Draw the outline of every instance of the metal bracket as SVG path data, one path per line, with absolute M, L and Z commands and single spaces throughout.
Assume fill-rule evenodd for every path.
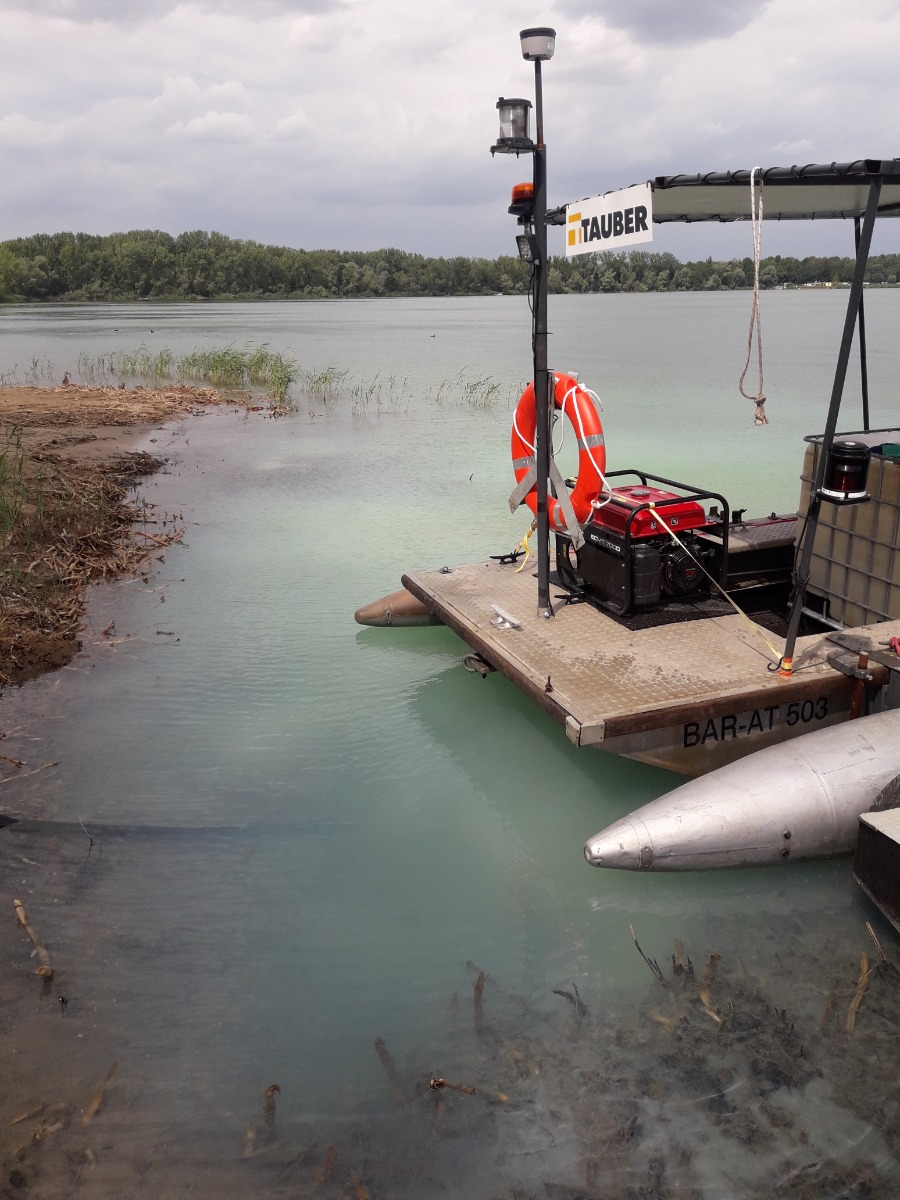
M 867 653 L 871 662 L 876 663 L 894 673 L 900 672 L 900 655 L 889 649 L 891 641 L 880 641 L 875 643 L 873 637 L 855 635 L 841 631 L 829 635 L 827 640 L 855 653 Z
M 537 469 L 533 462 L 529 469 L 513 490 L 509 498 L 508 503 L 511 512 L 515 513 L 516 509 L 520 506 L 528 494 L 535 485 L 537 480 Z
M 556 489 L 557 494 L 556 499 L 562 510 L 566 526 L 566 530 L 576 550 L 580 549 L 585 542 L 572 505 L 568 490 L 555 462 L 551 457 L 550 464 L 550 479 Z M 508 500 L 510 510 L 513 514 L 535 485 L 537 480 L 537 467 L 532 465 L 513 491 Z
M 465 656 L 462 661 L 465 669 L 471 673 L 478 674 L 483 679 L 496 670 L 490 663 L 477 653 L 472 653 Z
M 584 544 L 584 539 L 572 505 L 569 493 L 553 457 L 550 461 L 550 478 L 557 491 L 557 502 L 562 510 L 566 526 L 566 530 L 575 549 L 579 550 Z
M 874 676 L 869 670 L 859 667 L 858 662 L 850 659 L 836 651 L 827 656 L 828 665 L 848 677 L 870 683 L 874 683 Z

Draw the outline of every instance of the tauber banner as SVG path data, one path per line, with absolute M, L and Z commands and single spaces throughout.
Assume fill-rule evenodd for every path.
M 622 250 L 652 240 L 652 193 L 649 182 L 591 198 L 567 206 L 567 221 L 566 256 L 609 250 Z

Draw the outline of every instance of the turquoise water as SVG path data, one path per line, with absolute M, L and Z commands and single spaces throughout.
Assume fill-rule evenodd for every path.
M 95 1068 L 118 1061 L 118 1082 L 96 1124 L 108 1143 L 92 1186 L 115 1188 L 103 1171 L 118 1161 L 120 1195 L 182 1162 L 186 1185 L 214 1194 L 210 1164 L 225 1172 L 229 1194 L 258 1194 L 308 1194 L 331 1143 L 340 1163 L 323 1194 L 365 1181 L 373 1196 L 630 1195 L 650 1186 L 695 1187 L 704 1198 L 779 1194 L 799 1178 L 821 1196 L 846 1195 L 846 1172 L 897 1182 L 897 1042 L 888 980 L 874 979 L 852 1039 L 842 1029 L 871 922 L 895 960 L 897 941 L 857 891 L 846 860 L 771 870 L 650 878 L 587 868 L 580 849 L 588 835 L 679 781 L 668 773 L 576 748 L 499 675 L 484 681 L 462 669 L 463 647 L 447 629 L 373 631 L 353 625 L 354 608 L 397 587 L 403 570 L 469 561 L 511 548 L 525 530 L 506 510 L 510 408 L 529 369 L 525 302 L 494 300 L 13 310 L 1 314 L 0 370 L 39 352 L 60 376 L 82 352 L 131 347 L 154 336 L 174 350 L 250 340 L 294 353 L 306 367 L 348 370 L 344 396 L 329 406 L 311 400 L 285 419 L 223 411 L 156 430 L 143 445 L 170 462 L 140 489 L 160 520 L 174 517 L 187 532 L 141 577 L 92 592 L 80 655 L 68 669 L 0 699 L 4 755 L 59 765 L 4 789 L 0 804 L 37 822 L 0 831 L 8 878 L 46 940 L 69 1000 L 64 1022 L 22 973 L 21 1017 L 59 1044 L 57 1093 L 97 1086 L 73 1050 L 86 1042 Z M 842 316 L 836 295 L 777 293 L 764 313 L 771 426 L 759 432 L 735 390 L 746 338 L 746 295 L 554 298 L 552 358 L 601 391 L 611 465 L 638 466 L 713 487 L 760 512 L 794 503 L 802 434 L 818 430 L 817 403 L 829 390 Z M 277 1146 L 244 1161 L 245 1128 L 259 1121 L 263 1088 L 279 1083 Z M 707 1016 L 696 984 L 684 990 L 670 962 L 678 938 L 701 974 L 711 953 L 722 954 Z M 505 1104 L 451 1092 L 441 1114 L 427 1085 L 431 1073 L 510 1097 Z M 374 1038 L 390 1047 L 411 1103 L 395 1111 Z M 896 293 L 877 293 L 869 306 L 870 343 L 896 318 Z M 464 382 L 488 375 L 502 386 L 489 409 L 466 404 Z M 887 357 L 873 357 L 873 425 L 887 406 Z M 629 926 L 672 986 L 661 987 L 634 948 Z M 474 1028 L 474 982 L 484 969 L 483 1028 Z M 51 1169 L 34 1162 L 35 1177 L 50 1189 Z M 367 405 L 351 397 L 354 383 L 371 388 Z

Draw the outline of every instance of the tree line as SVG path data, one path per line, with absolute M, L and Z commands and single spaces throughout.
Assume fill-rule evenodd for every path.
M 228 299 L 452 296 L 522 294 L 529 290 L 529 267 L 513 255 L 496 258 L 434 258 L 395 249 L 361 252 L 293 249 L 233 238 L 215 232 L 195 231 L 173 236 L 160 231 L 140 230 L 106 235 L 75 233 L 40 234 L 0 242 L 0 301 L 92 301 Z M 635 251 L 620 254 L 604 252 L 571 258 L 551 257 L 547 283 L 552 293 L 729 290 L 753 286 L 753 264 L 750 258 L 682 263 L 670 253 Z M 854 264 L 851 258 L 810 256 L 800 259 L 776 256 L 762 260 L 760 280 L 762 287 L 849 284 Z M 900 254 L 885 254 L 870 259 L 867 278 L 871 285 L 896 286 L 900 272 Z

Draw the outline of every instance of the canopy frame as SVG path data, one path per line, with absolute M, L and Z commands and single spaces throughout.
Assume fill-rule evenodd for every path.
M 865 214 L 870 186 L 877 180 L 881 186 L 878 217 L 900 217 L 900 159 L 861 159 L 853 162 L 747 169 L 723 172 L 658 176 L 648 181 L 653 195 L 653 220 L 656 224 L 711 222 L 726 223 L 751 219 L 750 185 L 752 174 L 765 190 L 765 221 L 788 220 L 861 219 Z M 565 224 L 565 206 L 547 213 L 548 224 Z
M 780 665 L 782 675 L 789 676 L 806 595 L 810 565 L 822 498 L 821 492 L 826 466 L 835 436 L 854 333 L 859 327 L 863 428 L 869 432 L 869 406 L 863 293 L 865 276 L 876 218 L 900 217 L 900 159 L 862 159 L 851 162 L 663 176 L 649 180 L 653 198 L 653 223 L 731 222 L 752 219 L 752 183 L 762 184 L 765 199 L 763 220 L 794 220 L 851 219 L 855 227 L 855 265 L 819 458 L 795 558 L 792 597 L 784 652 Z M 566 224 L 565 206 L 547 213 L 547 224 Z

